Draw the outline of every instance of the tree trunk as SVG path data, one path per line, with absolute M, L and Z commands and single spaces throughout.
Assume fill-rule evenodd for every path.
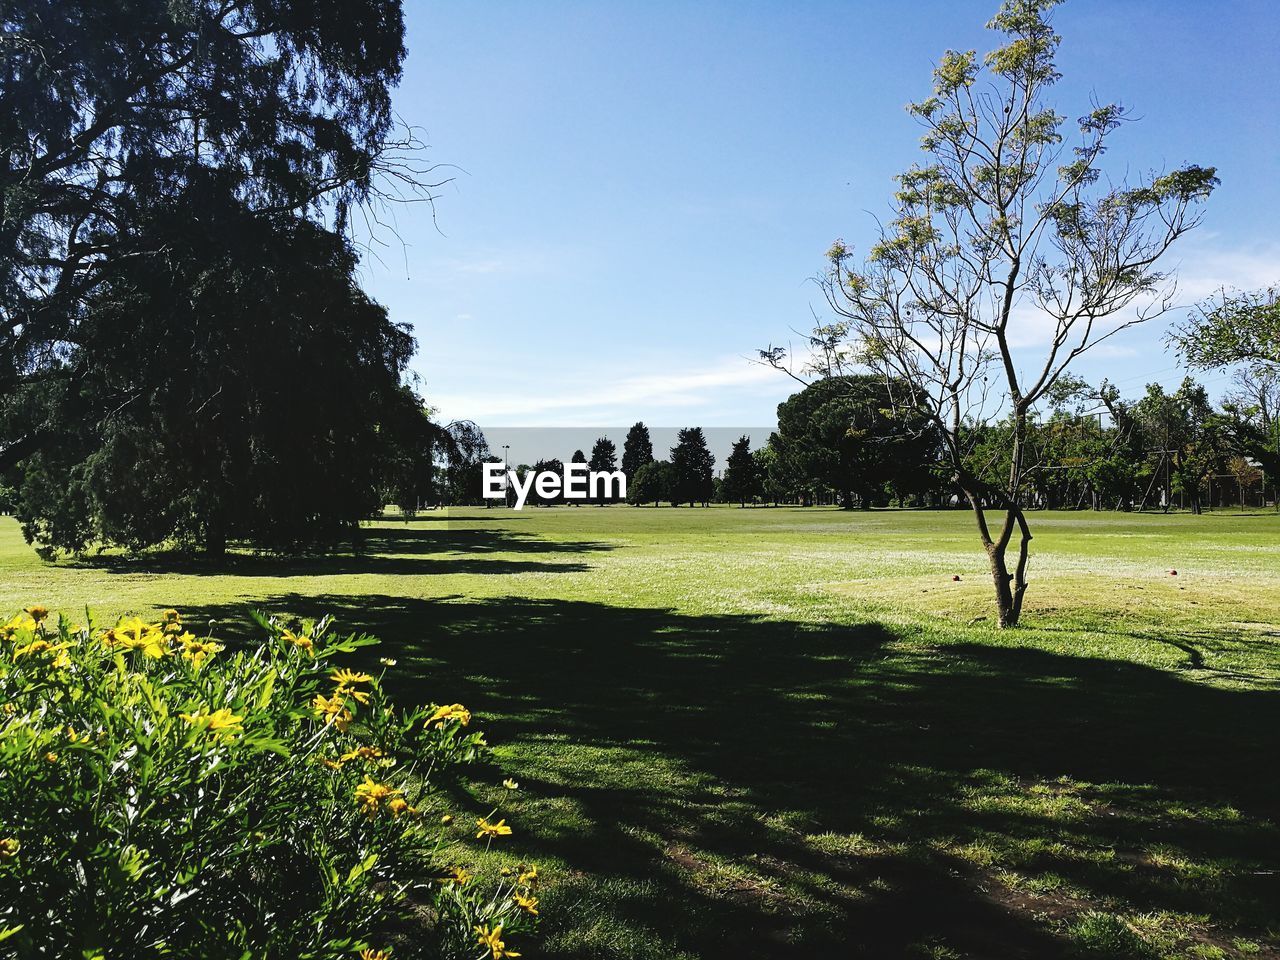
M 221 559 L 226 555 L 227 542 L 225 532 L 220 522 L 215 521 L 208 524 L 205 531 L 205 552 L 207 556 L 216 559 Z
M 998 537 L 992 538 L 980 497 L 965 491 L 972 507 L 990 566 L 996 598 L 998 627 L 1011 628 L 1018 626 L 1024 596 L 1027 588 L 1026 569 L 1029 556 L 1029 544 L 1032 538 L 1023 510 L 1013 503 L 1005 508 L 1004 522 Z M 1009 568 L 1008 551 L 1016 528 L 1018 534 L 1017 553 L 1012 573 Z

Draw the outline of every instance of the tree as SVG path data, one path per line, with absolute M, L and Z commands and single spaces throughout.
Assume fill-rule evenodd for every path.
M 581 449 L 576 449 L 571 457 L 571 463 L 579 464 L 588 464 L 588 459 L 585 454 Z M 574 506 L 579 506 L 581 502 L 577 500 L 569 501 L 565 498 L 566 502 L 570 502 Z
M 643 422 L 637 422 L 629 430 L 625 439 L 621 464 L 621 468 L 630 483 L 634 481 L 640 468 L 645 464 L 654 461 L 653 449 L 648 428 Z
M 559 487 L 555 493 L 549 496 L 544 496 L 537 490 L 536 483 L 530 489 L 527 502 L 548 506 L 564 502 L 563 493 L 563 488 Z M 564 466 L 563 462 L 556 458 L 538 460 L 532 468 L 535 475 L 546 473 L 552 474 L 563 478 Z
M 589 469 L 593 472 L 612 472 L 617 469 L 616 448 L 615 443 L 606 437 L 600 437 L 594 443 L 589 463 Z M 598 502 L 602 504 L 608 501 L 602 496 Z
M 721 497 L 725 502 L 739 502 L 744 508 L 748 500 L 752 500 L 761 494 L 763 488 L 758 471 L 756 460 L 750 449 L 750 436 L 743 435 L 733 444 L 724 473 Z
M 1234 455 L 1228 459 L 1228 469 L 1230 473 L 1237 482 L 1240 508 L 1245 509 L 1245 491 L 1261 483 L 1263 479 L 1263 471 L 1254 463 L 1246 457 L 1239 455 Z
M 433 421 L 430 410 L 421 399 L 406 391 L 408 395 L 401 415 L 388 425 L 387 448 L 383 461 L 384 489 L 380 499 L 383 503 L 395 503 L 406 518 L 414 516 L 423 507 L 441 503 L 443 492 L 437 470 L 436 454 L 447 448 L 449 433 Z
M 628 490 L 628 502 L 637 506 L 652 501 L 656 508 L 662 499 L 672 500 L 672 471 L 670 462 L 650 460 L 639 468 Z
M 1133 408 L 1133 415 L 1145 433 L 1151 479 L 1147 489 L 1163 480 L 1165 512 L 1171 509 L 1174 494 L 1185 496 L 1192 513 L 1202 513 L 1202 489 L 1207 479 L 1220 471 L 1226 449 L 1217 419 L 1205 387 L 1186 377 L 1177 391 L 1169 395 L 1159 384 L 1149 384 L 1145 395 Z
M 1257 461 L 1274 480 L 1280 477 L 1280 435 L 1276 415 L 1280 378 L 1280 286 L 1264 290 L 1230 294 L 1224 292 L 1197 307 L 1186 321 L 1173 330 L 1170 339 L 1182 359 L 1192 368 L 1211 369 L 1240 364 L 1245 366 L 1236 373 L 1236 386 L 1226 405 L 1225 423 L 1233 445 L 1242 455 Z
M 993 580 L 999 626 L 1017 625 L 1024 599 L 1031 532 L 1023 507 L 1028 477 L 1027 442 L 1033 411 L 1075 359 L 1119 332 L 1168 308 L 1171 294 L 1155 264 L 1175 241 L 1199 222 L 1196 207 L 1218 183 L 1213 169 L 1191 165 L 1129 185 L 1105 180 L 1097 164 L 1126 113 L 1119 105 L 1097 105 L 1078 121 L 1078 135 L 1068 140 L 1064 116 L 1046 104 L 1046 94 L 1060 76 L 1053 61 L 1060 41 L 1048 17 L 1057 0 L 1007 0 L 988 24 L 1005 42 L 980 60 L 975 52 L 947 51 L 936 66 L 932 95 L 908 108 L 924 129 L 925 161 L 899 176 L 891 217 L 860 266 L 842 240 L 832 245 L 824 287 L 838 321 L 814 331 L 815 342 L 833 349 L 818 358 L 825 371 L 839 373 L 850 362 L 911 385 L 912 394 L 895 401 L 927 412 L 936 427 L 953 482 L 972 509 Z M 1007 419 L 1008 472 L 996 481 L 975 477 L 969 467 L 966 426 L 996 416 Z M 1047 345 L 1035 359 L 1014 350 L 1029 322 L 1049 331 Z M 772 348 L 763 354 L 770 362 L 783 363 L 784 351 Z M 998 513 L 998 526 L 988 522 L 988 509 Z M 1017 544 L 1011 561 L 1007 552 L 1016 534 Z
M 478 426 L 470 421 L 457 421 L 447 426 L 448 439 L 445 445 L 448 503 L 455 505 L 477 505 L 483 502 L 483 462 L 494 462 L 487 440 Z
M 1222 426 L 1232 449 L 1258 463 L 1266 477 L 1270 478 L 1278 509 L 1280 509 L 1280 490 L 1276 487 L 1280 479 L 1280 369 L 1256 365 L 1237 371 L 1233 381 L 1234 385 L 1223 405 Z
M 698 502 L 708 505 L 713 491 L 712 480 L 714 457 L 707 446 L 702 429 L 696 427 L 679 430 L 676 443 L 671 450 L 671 501 L 674 507 L 687 502 L 692 506 Z
M 1184 361 L 1192 368 L 1208 369 L 1243 363 L 1258 365 L 1280 372 L 1280 287 L 1272 287 L 1266 290 L 1231 294 L 1223 293 L 1196 308 L 1186 321 L 1172 331 L 1170 339 Z
M 200 544 L 216 555 L 234 538 L 277 549 L 334 542 L 383 506 L 386 489 L 406 450 L 432 431 L 419 400 L 401 383 L 414 340 L 353 283 L 356 259 L 350 244 L 332 231 L 288 213 L 268 218 L 249 210 L 220 182 L 197 182 L 183 196 L 156 206 L 130 228 L 159 242 L 160 250 L 122 263 L 87 299 L 77 336 L 91 359 L 74 378 L 29 379 L 15 394 L 24 410 L 33 408 L 48 441 L 19 466 L 19 515 L 28 539 L 47 549 L 81 551 L 93 540 L 139 548 L 169 541 Z
M 147 208 L 160 209 L 201 180 L 215 178 L 228 185 L 244 208 L 269 219 L 289 211 L 342 229 L 353 206 L 371 200 L 430 196 L 424 169 L 415 164 L 413 135 L 394 135 L 390 88 L 399 80 L 404 50 L 400 4 L 343 0 L 191 0 L 177 5 L 166 0 L 90 0 L 69 4 L 53 0 L 0 1 L 0 49 L 6 66 L 0 76 L 0 402 L 29 380 L 75 379 L 94 358 L 82 346 L 87 301 L 118 267 L 130 271 L 133 258 L 163 250 L 159 239 L 135 228 Z M 35 422 L 20 434 L 0 437 L 0 471 L 17 462 L 45 441 L 43 425 Z
M 838 375 L 817 380 L 778 406 L 777 450 L 789 462 L 794 472 L 807 480 L 837 491 L 843 508 L 852 510 L 855 500 L 865 510 L 892 485 L 914 492 L 929 476 L 938 452 L 932 424 L 923 412 L 912 410 L 903 402 L 895 403 L 895 393 L 907 398 L 912 392 L 907 384 L 889 382 L 877 375 Z

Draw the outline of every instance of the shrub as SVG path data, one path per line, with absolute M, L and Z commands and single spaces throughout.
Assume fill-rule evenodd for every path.
M 463 705 L 396 708 L 377 677 L 334 665 L 334 658 L 377 641 L 365 636 L 334 637 L 327 621 L 290 628 L 258 616 L 267 638 L 255 648 L 232 653 L 214 640 L 191 634 L 175 610 L 153 624 L 131 617 L 102 632 L 32 606 L 0 628 L 0 954 L 11 948 L 19 957 L 347 958 L 515 956 L 508 937 L 535 922 L 535 867 L 486 884 L 470 876 L 460 844 L 475 838 L 488 843 L 512 831 L 494 812 L 466 829 L 445 812 L 449 777 L 487 748 Z

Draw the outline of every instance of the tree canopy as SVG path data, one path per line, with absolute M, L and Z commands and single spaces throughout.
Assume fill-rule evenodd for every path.
M 156 239 L 135 229 L 142 208 L 162 205 L 214 171 L 248 210 L 268 215 L 289 211 L 310 216 L 326 211 L 340 229 L 352 205 L 370 197 L 423 186 L 408 135 L 393 135 L 390 89 L 398 81 L 405 52 L 400 3 L 359 0 L 189 0 L 180 4 L 161 0 L 86 0 L 72 4 L 49 0 L 0 1 L 0 53 L 4 60 L 0 113 L 0 398 L 28 374 L 74 355 L 87 298 L 115 267 L 144 251 L 158 249 Z
M 903 495 L 928 486 L 929 476 L 939 452 L 934 426 L 924 411 L 913 409 L 905 401 L 913 392 L 909 384 L 885 380 L 883 376 L 865 375 L 839 375 L 817 380 L 779 405 L 775 444 L 780 455 L 790 461 L 793 470 L 799 477 L 822 483 L 840 492 L 842 506 L 850 510 L 856 503 L 867 509 L 893 485 Z
M 78 332 L 85 361 L 73 377 L 31 378 L 18 386 L 18 407 L 38 410 L 47 440 L 21 466 L 18 511 L 28 537 L 43 547 L 79 551 L 94 541 L 144 547 L 170 540 L 199 543 L 218 553 L 232 537 L 276 547 L 333 540 L 381 507 L 394 438 L 425 427 L 426 415 L 400 379 L 415 346 L 412 337 L 354 284 L 355 256 L 349 244 L 332 231 L 292 214 L 256 215 L 217 183 L 193 184 L 182 197 L 154 205 L 130 228 L 156 242 L 156 251 L 128 259 L 89 296 Z
M 1191 367 L 1211 368 L 1243 363 L 1265 366 L 1280 371 L 1280 287 L 1272 287 L 1265 290 L 1230 294 L 1224 293 L 1193 310 L 1186 321 L 1176 327 L 1170 338 L 1183 360 Z

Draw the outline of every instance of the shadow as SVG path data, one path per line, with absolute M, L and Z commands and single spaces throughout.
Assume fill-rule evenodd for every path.
M 1184 658 L 1177 669 L 1212 675 L 1221 679 L 1246 683 L 1264 690 L 1280 691 L 1280 683 L 1273 670 L 1265 669 L 1256 672 L 1221 666 L 1222 661 L 1236 662 L 1266 659 L 1268 654 L 1267 640 L 1280 635 L 1274 631 L 1261 632 L 1253 637 L 1230 624 L 1218 627 L 1161 627 L 1118 629 L 1113 621 L 1081 616 L 1071 628 L 1039 622 L 1039 618 L 1028 618 L 1029 624 L 1038 633 L 1073 634 L 1084 628 L 1117 637 L 1124 637 L 1146 644 L 1166 646 L 1179 652 Z
M 591 566 L 581 561 L 555 559 L 614 549 L 604 542 L 547 540 L 537 536 L 493 530 L 450 530 L 406 524 L 363 528 L 360 551 L 338 550 L 326 553 L 281 555 L 234 550 L 219 559 L 176 551 L 155 551 L 133 556 L 110 554 L 64 561 L 60 565 L 95 569 L 115 574 L 179 574 L 187 576 L 213 576 L 278 577 L 347 574 L 418 575 L 550 573 L 585 572 Z
M 738 616 L 684 616 L 669 610 L 517 598 L 440 602 L 401 597 L 280 594 L 266 608 L 303 617 L 333 613 L 344 626 L 378 634 L 385 643 L 366 656 L 399 658 L 387 682 L 404 701 L 461 700 L 474 710 L 523 788 L 503 802 L 520 829 L 509 850 L 519 857 L 561 861 L 566 875 L 546 892 L 545 955 L 563 957 L 1066 957 L 1070 946 L 1053 921 L 1098 904 L 1145 912 L 1208 913 L 1215 924 L 1265 941 L 1277 915 L 1280 793 L 1280 697 L 1265 691 L 1219 689 L 1133 663 L 1060 655 L 1018 646 L 911 647 L 880 625 L 829 626 Z M 243 621 L 243 608 L 189 610 L 191 618 L 217 618 L 223 635 Z M 1038 893 L 1010 883 L 1010 873 L 1038 880 Z M 1212 865 L 1201 875 L 1178 862 Z

